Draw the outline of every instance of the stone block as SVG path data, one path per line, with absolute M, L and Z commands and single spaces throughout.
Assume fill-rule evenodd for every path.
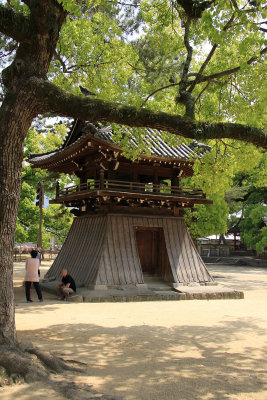
M 108 289 L 107 285 L 91 285 L 87 287 L 86 288 L 86 289 L 91 290 L 106 290 Z
M 73 296 L 69 296 L 67 299 L 68 302 L 83 302 L 83 296 L 79 295 L 75 295 Z
M 147 290 L 147 288 L 148 288 L 146 284 L 142 283 L 139 283 L 135 284 L 135 285 L 137 289 L 143 289 Z

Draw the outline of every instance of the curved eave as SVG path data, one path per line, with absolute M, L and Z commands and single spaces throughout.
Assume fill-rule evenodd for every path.
M 73 173 L 78 168 L 76 163 L 80 159 L 100 151 L 113 151 L 119 153 L 118 158 L 121 159 L 125 159 L 122 149 L 117 145 L 93 136 L 90 134 L 85 135 L 69 146 L 52 152 L 41 154 L 32 154 L 28 160 L 34 168 L 39 168 L 57 172 Z M 193 160 L 188 160 L 184 158 L 170 157 L 165 157 L 154 155 L 141 154 L 138 160 L 134 162 L 158 163 L 162 167 L 166 167 L 170 166 L 182 169 L 184 168 L 184 172 L 182 176 L 191 176 L 193 172 Z
M 92 139 L 94 139 L 91 134 L 88 134 L 83 136 L 78 140 L 74 143 L 67 147 L 57 150 L 53 153 L 35 154 L 31 155 L 28 161 L 35 167 L 45 169 L 53 170 L 54 167 L 60 163 L 64 162 L 69 159 L 73 159 L 73 161 L 82 153 L 84 153 L 86 149 L 91 148 L 93 149 L 92 143 Z

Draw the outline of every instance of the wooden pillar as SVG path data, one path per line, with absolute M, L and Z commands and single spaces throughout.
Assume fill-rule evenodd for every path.
M 135 164 L 133 164 L 132 175 L 132 182 L 136 183 L 137 181 L 137 169 Z M 136 187 L 133 183 L 131 186 L 131 190 L 135 190 L 136 188 Z
M 154 170 L 153 173 L 153 192 L 157 192 L 161 191 L 159 189 L 159 187 L 158 172 Z
M 99 174 L 100 186 L 100 190 L 103 190 L 104 188 L 104 170 L 102 169 L 101 168 Z
M 115 179 L 115 171 L 110 167 L 109 166 L 108 173 L 108 179 L 113 180 Z
M 175 192 L 179 187 L 179 177 L 177 175 L 177 171 L 173 172 L 175 173 L 171 179 L 172 193 L 176 193 Z
M 133 182 L 137 182 L 137 170 L 136 165 L 133 165 L 132 176 L 132 180 Z
M 80 176 L 80 191 L 82 188 L 85 189 L 85 185 L 87 182 L 87 178 L 84 176 Z
M 180 216 L 179 215 L 179 207 L 176 205 L 174 205 L 173 208 L 173 215 L 176 217 Z
M 109 185 L 109 181 L 115 180 L 115 175 L 116 173 L 112 167 L 112 163 L 109 163 L 108 165 L 107 178 L 108 178 L 106 182 L 106 189 Z
M 56 184 L 56 197 L 60 196 L 59 195 L 59 191 L 60 187 L 59 185 L 59 181 L 57 181 Z

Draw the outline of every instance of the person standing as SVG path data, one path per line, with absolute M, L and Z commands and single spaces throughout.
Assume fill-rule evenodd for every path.
M 37 248 L 37 256 L 36 257 L 39 261 L 38 275 L 40 279 L 40 271 L 41 259 L 41 255 L 40 250 L 41 249 Z
M 76 292 L 76 285 L 74 279 L 69 275 L 67 270 L 66 269 L 62 269 L 61 274 L 62 279 L 62 283 L 58 286 L 56 288 L 57 292 L 61 295 L 61 300 L 66 300 L 67 297 L 72 294 Z
M 39 301 L 41 302 L 43 301 L 41 289 L 39 283 L 39 278 L 38 274 L 39 266 L 39 260 L 35 257 L 37 257 L 37 252 L 36 250 L 32 250 L 30 254 L 31 254 L 31 258 L 27 258 L 25 266 L 26 271 L 24 280 L 25 282 L 25 286 L 26 298 L 27 302 L 31 302 L 33 301 L 31 297 L 31 290 L 32 284 L 33 284 L 37 294 Z

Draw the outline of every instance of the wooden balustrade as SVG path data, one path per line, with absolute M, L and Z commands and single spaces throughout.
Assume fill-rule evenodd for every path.
M 188 187 L 182 187 L 170 186 L 159 184 L 121 181 L 115 180 L 109 180 L 106 179 L 102 180 L 98 180 L 92 181 L 78 185 L 71 186 L 64 189 L 58 190 L 57 197 L 60 197 L 76 193 L 87 191 L 104 190 L 124 192 L 141 193 L 150 193 L 155 195 L 159 194 L 164 195 L 180 196 L 193 197 L 205 198 L 205 196 L 201 190 Z

